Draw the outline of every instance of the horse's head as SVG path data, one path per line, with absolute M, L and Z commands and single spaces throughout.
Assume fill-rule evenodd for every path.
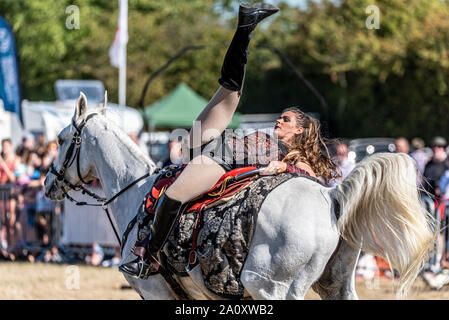
M 62 200 L 64 196 L 69 190 L 76 189 L 80 185 L 95 178 L 95 169 L 91 160 L 87 155 L 84 145 L 87 138 L 84 128 L 89 120 L 94 116 L 100 114 L 104 114 L 107 98 L 105 93 L 105 98 L 104 107 L 97 113 L 87 113 L 87 100 L 84 94 L 80 92 L 80 96 L 76 102 L 75 113 L 70 124 L 61 131 L 58 136 L 58 156 L 51 165 L 45 180 L 45 193 L 47 197 L 53 200 Z

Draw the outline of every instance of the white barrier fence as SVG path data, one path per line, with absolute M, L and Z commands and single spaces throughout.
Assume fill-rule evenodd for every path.
M 116 246 L 118 243 L 111 225 L 104 210 L 100 207 L 86 206 L 78 206 L 66 199 L 64 202 L 64 218 L 63 233 L 61 241 L 63 245 L 90 245 L 95 242 L 99 243 L 102 246 Z M 96 203 L 88 195 L 84 195 L 79 192 L 75 193 L 71 193 L 76 200 L 81 201 L 85 201 L 88 203 Z M 103 197 L 105 196 L 100 188 L 90 188 L 90 190 Z M 111 219 L 116 226 L 114 218 L 111 214 Z

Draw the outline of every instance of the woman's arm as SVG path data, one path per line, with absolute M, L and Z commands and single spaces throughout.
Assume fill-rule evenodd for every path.
M 310 166 L 303 162 L 299 161 L 294 165 L 281 161 L 271 161 L 265 170 L 264 169 L 263 175 L 268 175 L 277 174 L 285 172 L 298 173 L 307 174 L 313 177 L 317 177 L 313 171 Z
M 316 175 L 311 167 L 307 164 L 303 162 L 299 161 L 297 163 L 296 161 L 295 167 L 299 168 L 299 169 L 304 171 L 309 175 L 316 178 Z

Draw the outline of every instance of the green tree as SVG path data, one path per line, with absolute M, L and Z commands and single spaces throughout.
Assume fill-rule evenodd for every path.
M 445 125 L 449 119 L 448 88 L 448 58 L 446 46 L 449 34 L 449 14 L 447 2 L 434 0 L 385 1 L 351 0 L 337 4 L 333 2 L 311 3 L 306 11 L 295 10 L 295 17 L 289 22 L 292 27 L 290 40 L 285 46 L 286 53 L 309 78 L 318 80 L 317 84 L 326 97 L 331 107 L 332 123 L 336 133 L 341 136 L 395 136 L 404 135 L 409 137 L 422 136 L 427 139 L 436 134 L 446 134 Z M 368 16 L 364 9 L 373 4 L 380 9 L 380 29 L 366 29 L 365 22 Z
M 254 33 L 250 49 L 245 86 L 239 109 L 242 113 L 280 112 L 285 106 L 298 105 L 305 111 L 325 114 L 314 95 L 274 53 L 259 46 L 273 46 L 283 53 L 326 99 L 330 118 L 331 135 L 348 137 L 389 136 L 420 136 L 427 139 L 434 135 L 447 135 L 446 125 L 449 121 L 448 79 L 449 71 L 449 58 L 447 46 L 449 38 L 449 13 L 447 1 L 431 0 L 372 0 L 310 1 L 306 9 L 291 7 L 281 0 L 276 2 L 282 11 L 263 22 Z M 189 52 L 175 62 L 151 84 L 145 101 L 147 105 L 166 95 L 182 80 L 206 98 L 211 97 L 218 86 L 217 80 L 226 48 L 225 43 L 230 41 L 236 24 L 239 0 L 175 0 L 163 1 L 129 0 L 129 39 L 127 55 L 127 105 L 137 106 L 146 79 L 184 47 L 190 45 L 209 45 L 206 49 Z M 108 51 L 114 37 L 118 12 L 118 2 L 107 0 L 1 0 L 0 13 L 11 24 L 18 43 L 20 71 L 24 98 L 32 100 L 54 100 L 53 84 L 56 79 L 98 79 L 104 82 L 112 101 L 117 101 L 118 70 L 110 65 Z M 70 5 L 77 5 L 80 10 L 80 29 L 70 30 L 64 26 L 67 18 L 66 8 Z M 380 9 L 380 29 L 366 29 L 367 7 L 374 4 Z
M 36 0 L 1 0 L 0 5 L 0 13 L 11 25 L 17 39 L 21 81 L 24 98 L 32 100 L 54 100 L 53 84 L 56 79 L 98 79 L 103 81 L 112 101 L 117 101 L 118 70 L 110 65 L 108 51 L 113 41 L 117 23 L 118 9 L 118 2 L 106 0 L 62 0 L 58 1 Z M 229 30 L 217 22 L 217 16 L 213 11 L 213 0 L 192 0 L 188 1 L 174 0 L 161 2 L 140 0 L 129 0 L 128 28 L 129 38 L 127 53 L 127 105 L 137 106 L 145 80 L 153 72 L 168 61 L 182 47 L 193 44 L 219 44 L 229 40 Z M 187 55 L 175 63 L 151 85 L 146 102 L 148 104 L 164 96 L 181 81 L 185 81 L 202 95 L 209 96 L 213 93 L 212 80 L 216 80 L 224 50 L 224 45 Z M 66 8 L 70 5 L 78 6 L 80 13 L 80 29 L 66 29 Z

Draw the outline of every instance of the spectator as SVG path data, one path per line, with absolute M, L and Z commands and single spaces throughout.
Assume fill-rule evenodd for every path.
M 99 266 L 103 260 L 104 256 L 104 254 L 103 250 L 100 245 L 96 242 L 94 242 L 92 248 L 92 255 L 86 256 L 85 262 L 91 265 L 95 266 Z
M 427 164 L 423 176 L 425 189 L 434 197 L 435 205 L 435 209 L 440 219 L 444 219 L 445 215 L 445 210 L 444 202 L 440 202 L 445 193 L 447 188 L 447 184 L 445 181 L 445 177 L 449 169 L 449 165 L 445 148 L 447 144 L 446 140 L 442 137 L 434 137 L 432 140 L 431 145 L 433 153 L 433 157 Z M 445 240 L 444 231 L 438 235 L 439 251 L 437 254 L 437 259 L 443 268 L 448 268 L 447 256 L 445 256 Z
M 440 185 L 439 187 L 440 180 L 444 172 L 449 169 L 447 158 L 447 154 L 445 148 L 447 144 L 446 139 L 442 137 L 437 136 L 432 139 L 431 146 L 434 153 L 432 159 L 426 164 L 423 176 L 427 180 L 424 186 L 427 192 L 428 192 L 438 200 L 441 195 Z
M 23 186 L 28 184 L 31 180 L 29 175 L 28 174 L 27 166 L 22 162 L 19 162 L 15 167 L 14 173 L 16 177 L 16 181 L 18 185 Z
M 115 246 L 114 248 L 115 252 L 113 257 L 112 258 L 108 260 L 104 260 L 101 265 L 104 267 L 118 267 L 120 263 L 120 256 L 121 258 L 120 251 L 120 246 Z
M 179 165 L 183 163 L 182 146 L 181 142 L 177 140 L 173 140 L 168 143 L 169 152 L 169 158 L 165 159 L 162 165 L 162 167 L 164 167 L 170 165 Z
M 35 262 L 43 262 L 41 261 L 48 262 L 49 260 L 51 255 L 50 248 L 50 242 L 48 234 L 44 234 L 43 238 L 42 236 L 42 240 L 39 244 L 41 248 L 43 248 L 42 252 L 39 254 L 35 260 Z
M 60 263 L 64 262 L 63 256 L 60 253 L 58 247 L 55 245 L 50 248 L 45 248 L 36 260 L 36 262 L 53 263 Z
M 422 186 L 423 180 L 423 176 L 426 164 L 429 162 L 430 158 L 428 154 L 424 151 L 425 146 L 424 142 L 421 138 L 417 137 L 416 137 L 412 139 L 412 145 L 414 149 L 414 151 L 410 154 L 417 164 L 418 172 L 418 185 Z
M 24 151 L 34 151 L 35 149 L 35 139 L 33 135 L 29 133 L 24 136 L 22 140 L 22 144 L 18 146 L 16 150 L 16 154 L 20 157 L 26 152 Z
M 45 197 L 43 187 L 46 173 L 50 165 L 57 156 L 57 145 L 55 141 L 51 141 L 45 144 L 44 136 L 40 135 L 36 147 L 33 135 L 29 135 L 23 138 L 23 144 L 16 149 L 17 155 L 13 151 L 11 139 L 3 139 L 1 143 L 0 166 L 0 184 L 5 185 L 10 192 L 7 201 L 0 199 L 0 224 L 1 228 L 0 239 L 0 260 L 6 260 L 13 261 L 17 258 L 23 258 L 33 262 L 38 255 L 37 261 L 59 262 L 61 257 L 57 246 L 62 234 L 62 216 L 61 203 L 54 203 Z M 44 252 L 35 249 L 33 254 L 28 246 L 30 242 L 45 248 Z M 21 223 L 23 219 L 23 228 Z
M 338 170 L 339 170 L 342 177 L 338 179 L 333 179 L 329 182 L 329 186 L 333 187 L 334 186 L 340 183 L 351 172 L 355 166 L 355 163 L 348 158 L 348 147 L 345 143 L 341 143 L 337 146 L 336 150 L 337 162 L 336 162 Z
M 7 248 L 5 248 L 2 246 L 0 246 L 0 261 L 15 261 L 15 257 L 13 253 L 8 252 Z
M 28 176 L 33 180 L 39 179 L 41 166 L 42 166 L 42 160 L 40 159 L 36 151 L 31 151 L 30 153 L 29 151 L 27 156 L 24 160 L 24 164 L 26 165 L 27 171 Z
M 408 154 L 410 149 L 409 143 L 407 139 L 403 137 L 400 137 L 395 140 L 395 142 L 396 152 L 400 153 L 400 152 Z
M 28 240 L 35 240 L 37 235 L 38 240 L 42 241 L 43 232 L 41 232 L 40 225 L 35 223 L 38 219 L 36 212 L 36 196 L 38 192 L 42 189 L 41 184 L 38 180 L 32 180 L 30 179 L 28 184 L 22 185 L 23 203 L 24 211 L 26 214 L 26 228 L 27 232 Z
M 6 249 L 2 246 L 0 246 L 0 261 L 5 260 L 10 260 L 10 258 L 9 254 Z
M 49 239 L 50 231 L 50 220 L 48 215 L 47 212 L 41 212 L 37 213 L 36 211 L 35 218 L 35 227 L 37 235 L 37 238 L 40 243 L 45 243 L 44 239 L 48 237 Z
M 54 245 L 57 240 L 53 238 L 55 234 L 53 226 L 54 220 L 53 218 L 55 214 L 56 208 L 56 203 L 45 196 L 45 192 L 43 188 L 45 179 L 45 174 L 41 171 L 39 181 L 39 189 L 36 194 L 36 206 L 35 208 L 38 225 L 38 237 L 41 238 L 44 233 L 51 235 L 51 241 Z
M 45 142 L 45 137 L 42 133 L 38 135 L 37 139 L 36 152 L 41 160 L 44 156 L 47 148 Z
M 372 280 L 374 277 L 379 276 L 379 269 L 378 267 L 374 256 L 370 254 L 364 254 L 362 252 L 357 262 L 357 268 L 356 266 L 355 276 L 357 279 Z
M 52 218 L 51 232 L 52 242 L 54 244 L 60 245 L 61 240 L 63 231 L 63 203 L 62 201 L 55 204 L 55 207 Z
M 149 155 L 149 152 L 147 146 L 142 142 L 137 133 L 130 133 L 128 134 L 131 139 L 141 150 L 145 155 Z
M 22 160 L 18 163 L 16 163 L 15 172 L 16 178 L 16 182 L 20 185 L 24 185 L 28 184 L 31 180 L 35 180 L 39 178 L 39 169 L 41 165 L 41 161 L 38 156 L 36 152 L 25 149 L 22 154 L 22 156 L 18 159 Z
M 12 149 L 12 144 L 11 139 L 3 139 L 1 144 L 2 148 L 2 151 L 0 155 L 0 185 L 11 184 L 16 181 L 16 177 L 14 173 L 16 161 L 16 157 Z M 8 222 L 11 215 L 10 211 L 14 203 L 11 207 L 11 201 L 14 200 L 10 198 L 5 201 L 0 200 L 0 220 L 1 224 L 0 229 L 0 245 L 2 248 L 2 250 L 6 250 L 8 245 L 7 237 L 8 237 L 9 230 L 7 230 L 7 220 Z
M 22 230 L 21 225 L 19 221 L 21 211 L 18 204 L 18 197 L 14 189 L 9 195 L 6 210 L 7 214 L 4 221 L 5 240 L 2 246 L 10 253 L 15 250 L 14 248 L 18 242 L 23 241 L 22 236 Z
M 446 170 L 441 177 L 439 183 L 441 194 L 443 196 L 447 199 L 449 199 L 449 170 Z
M 140 140 L 137 133 L 129 133 L 128 135 L 131 139 L 136 145 L 139 145 L 140 141 Z
M 3 139 L 1 143 L 2 149 L 0 156 L 0 184 L 5 184 L 15 182 L 15 177 L 14 172 L 16 160 L 16 157 L 12 150 L 12 143 L 10 139 L 6 138 L 7 139 Z
M 57 144 L 55 141 L 51 141 L 47 143 L 46 149 L 44 155 L 42 159 L 41 171 L 46 172 L 47 172 L 52 162 L 56 159 L 58 155 Z

